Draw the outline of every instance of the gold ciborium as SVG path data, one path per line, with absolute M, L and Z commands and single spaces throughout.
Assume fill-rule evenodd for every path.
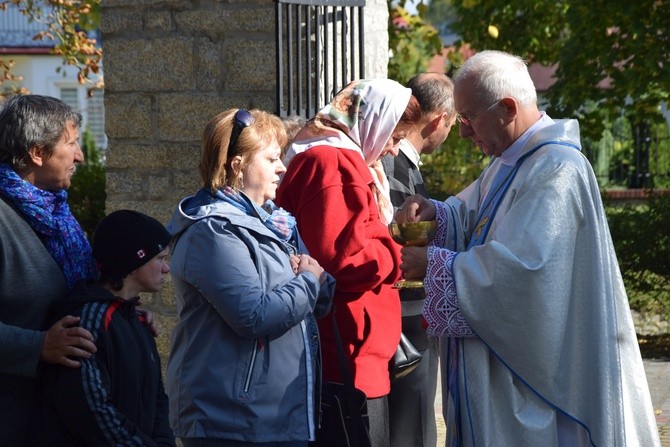
M 426 246 L 433 240 L 437 233 L 438 225 L 435 219 L 430 221 L 426 221 L 399 223 L 393 222 L 388 225 L 390 233 L 394 241 L 403 246 Z M 423 288 L 423 281 L 419 280 L 407 280 L 401 279 L 394 284 L 393 288 Z

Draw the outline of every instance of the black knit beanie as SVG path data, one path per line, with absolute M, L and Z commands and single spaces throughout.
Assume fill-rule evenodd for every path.
M 102 219 L 98 225 L 93 237 L 92 252 L 102 276 L 111 279 L 121 279 L 136 269 L 142 266 L 167 247 L 171 239 L 171 235 L 159 221 L 147 215 L 131 210 L 119 210 L 111 213 Z

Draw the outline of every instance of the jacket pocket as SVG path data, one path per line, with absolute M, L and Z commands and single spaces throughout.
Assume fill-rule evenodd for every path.
M 244 393 L 247 393 L 249 389 L 254 368 L 256 360 L 258 349 L 258 342 L 257 338 L 254 342 L 253 348 L 251 356 L 245 377 L 244 387 L 243 389 Z

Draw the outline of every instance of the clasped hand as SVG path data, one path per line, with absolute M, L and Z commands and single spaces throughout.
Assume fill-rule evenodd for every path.
M 290 260 L 291 265 L 294 273 L 297 275 L 304 272 L 309 272 L 315 275 L 319 280 L 321 285 L 325 280 L 324 270 L 317 261 L 313 258 L 305 254 L 301 254 L 299 255 L 291 255 Z

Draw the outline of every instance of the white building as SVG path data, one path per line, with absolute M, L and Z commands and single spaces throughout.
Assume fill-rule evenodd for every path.
M 15 82 L 7 81 L 0 88 L 15 87 L 23 87 L 31 93 L 56 97 L 61 99 L 82 114 L 83 118 L 82 130 L 88 128 L 92 134 L 99 149 L 107 148 L 107 138 L 104 132 L 104 109 L 102 89 L 94 89 L 90 98 L 87 93 L 91 86 L 79 84 L 77 80 L 78 71 L 75 67 L 64 65 L 62 56 L 51 54 L 54 45 L 53 41 L 33 40 L 34 36 L 46 28 L 42 23 L 32 22 L 18 10 L 15 5 L 9 4 L 6 10 L 0 10 L 0 60 L 7 63 L 13 60 L 14 64 L 11 73 L 23 79 Z

